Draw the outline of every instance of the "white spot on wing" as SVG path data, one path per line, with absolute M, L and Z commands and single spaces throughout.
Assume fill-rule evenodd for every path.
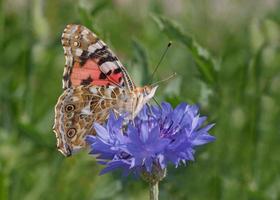
M 63 38 L 70 38 L 70 34 L 64 33 L 62 35 Z
M 96 44 L 93 44 L 88 47 L 88 51 L 91 53 L 94 53 L 97 49 L 101 49 L 103 46 L 98 43 L 94 43 Z
M 72 34 L 77 31 L 78 26 L 76 25 L 72 25 L 70 30 L 70 34 Z
M 111 62 L 110 61 L 103 63 L 100 67 L 102 72 L 105 73 L 106 73 L 111 70 L 113 71 L 114 69 L 118 68 L 115 63 L 116 62 Z
M 72 100 L 74 102 L 79 100 L 79 98 L 75 96 L 74 96 L 73 95 Z
M 71 66 L 73 61 L 73 58 L 69 56 L 66 56 L 66 65 Z
M 81 56 L 83 51 L 82 49 L 78 48 L 77 47 L 75 54 L 77 56 Z
M 65 47 L 64 45 L 64 53 L 67 55 L 71 55 L 71 47 Z
M 85 29 L 85 31 L 84 29 L 81 33 L 82 35 L 86 35 L 89 34 L 89 31 Z
M 90 106 L 91 105 L 88 105 L 81 110 L 81 114 L 90 115 L 91 115 Z
M 97 90 L 96 87 L 90 87 L 90 89 L 89 89 L 91 93 L 96 94 L 97 94 Z

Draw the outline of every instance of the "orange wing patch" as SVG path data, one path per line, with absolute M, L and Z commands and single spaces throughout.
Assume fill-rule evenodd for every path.
M 99 86 L 106 85 L 115 85 L 119 86 L 121 80 L 123 75 L 120 70 L 113 70 L 115 71 L 110 70 L 105 74 L 100 70 L 100 66 L 93 60 L 92 59 L 88 59 L 82 67 L 80 63 L 76 62 L 75 63 L 73 67 L 72 72 L 70 77 L 71 83 L 73 86 L 86 85 L 95 85 Z

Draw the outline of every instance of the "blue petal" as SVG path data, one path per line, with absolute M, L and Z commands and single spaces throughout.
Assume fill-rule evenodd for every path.
M 162 102 L 161 105 L 162 109 L 163 109 L 167 112 L 172 112 L 173 110 L 173 109 L 170 103 L 166 102 Z
M 138 130 L 138 129 L 134 127 L 130 124 L 128 124 L 127 131 L 128 138 L 135 143 L 139 143 L 140 145 L 141 141 L 139 137 Z
M 96 131 L 98 136 L 102 139 L 106 141 L 107 141 L 111 138 L 109 138 L 109 134 L 108 132 L 104 127 L 97 123 L 94 123 L 94 127 Z
M 173 111 L 172 107 L 169 103 L 165 102 L 164 102 L 161 104 L 163 115 L 166 116 L 171 112 Z
M 214 125 L 215 124 L 211 124 L 193 133 L 191 140 L 192 140 L 192 144 L 196 146 L 198 145 L 202 145 L 207 143 L 215 141 L 216 138 L 215 137 L 208 134 L 208 132 Z
M 150 135 L 149 130 L 148 123 L 143 123 L 141 124 L 140 133 L 140 140 L 145 143 L 149 138 L 149 133 Z
M 193 118 L 192 124 L 192 128 L 190 129 L 195 130 L 196 129 L 199 123 L 199 116 L 197 116 Z
M 161 116 L 162 110 L 161 111 L 160 107 L 156 106 L 151 106 L 151 108 L 153 115 L 154 118 L 159 118 Z
M 215 141 L 216 139 L 215 137 L 208 134 L 207 135 L 205 134 L 206 135 L 202 135 L 198 136 L 194 141 L 193 139 L 192 143 L 195 147 L 196 146 L 202 145 L 207 143 Z
M 167 168 L 166 167 L 167 161 L 166 163 L 165 156 L 162 154 L 160 154 L 156 157 L 158 157 L 158 159 L 161 169 Z
M 119 118 L 116 118 L 114 113 L 112 112 L 110 112 L 107 124 L 107 126 L 106 126 L 108 131 L 110 132 L 121 129 L 123 121 L 124 120 L 123 117 L 120 116 Z
M 129 169 L 129 165 L 126 163 L 122 161 L 121 161 L 117 160 L 119 161 L 114 161 L 107 163 L 107 167 L 106 167 L 101 171 L 99 175 L 102 175 L 109 172 L 114 170 L 119 169 L 125 170 L 125 171 Z
M 92 143 L 96 142 L 96 137 L 91 135 L 87 135 L 85 139 L 85 140 L 88 144 L 92 144 Z
M 193 117 L 198 114 L 199 108 L 199 106 L 195 105 L 188 105 L 186 109 L 187 109 L 190 114 L 191 112 L 192 117 Z

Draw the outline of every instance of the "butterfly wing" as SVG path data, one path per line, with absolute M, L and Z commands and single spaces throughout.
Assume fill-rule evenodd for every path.
M 65 90 L 59 98 L 57 103 L 55 107 L 55 123 L 53 129 L 56 135 L 57 141 L 57 148 L 63 155 L 68 156 L 82 148 L 84 148 L 86 145 L 84 140 L 86 135 L 94 134 L 93 126 L 93 122 L 101 123 L 102 124 L 107 118 L 110 110 L 114 110 L 115 107 L 117 107 L 119 96 L 123 93 L 122 89 L 116 86 L 93 86 L 89 85 L 87 86 L 83 86 L 71 87 Z
M 135 85 L 129 76 L 126 70 L 114 53 L 110 50 L 104 42 L 98 38 L 95 34 L 85 27 L 80 25 L 67 25 L 63 32 L 61 41 L 63 46 L 66 60 L 63 76 L 63 88 L 64 90 L 72 86 L 87 85 L 114 85 L 120 87 L 125 87 L 128 91 L 132 91 L 135 89 Z

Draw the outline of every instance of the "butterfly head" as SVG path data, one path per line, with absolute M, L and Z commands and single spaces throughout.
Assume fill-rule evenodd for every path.
M 159 86 L 152 86 L 146 85 L 148 86 L 144 86 L 143 89 L 143 97 L 144 103 L 146 103 L 154 96 L 156 91 L 158 87 Z
M 146 85 L 146 86 L 138 88 L 136 88 L 137 99 L 139 99 L 135 102 L 137 102 L 133 111 L 135 116 L 149 100 L 154 97 L 156 91 L 158 87 L 159 86 L 154 86 Z

